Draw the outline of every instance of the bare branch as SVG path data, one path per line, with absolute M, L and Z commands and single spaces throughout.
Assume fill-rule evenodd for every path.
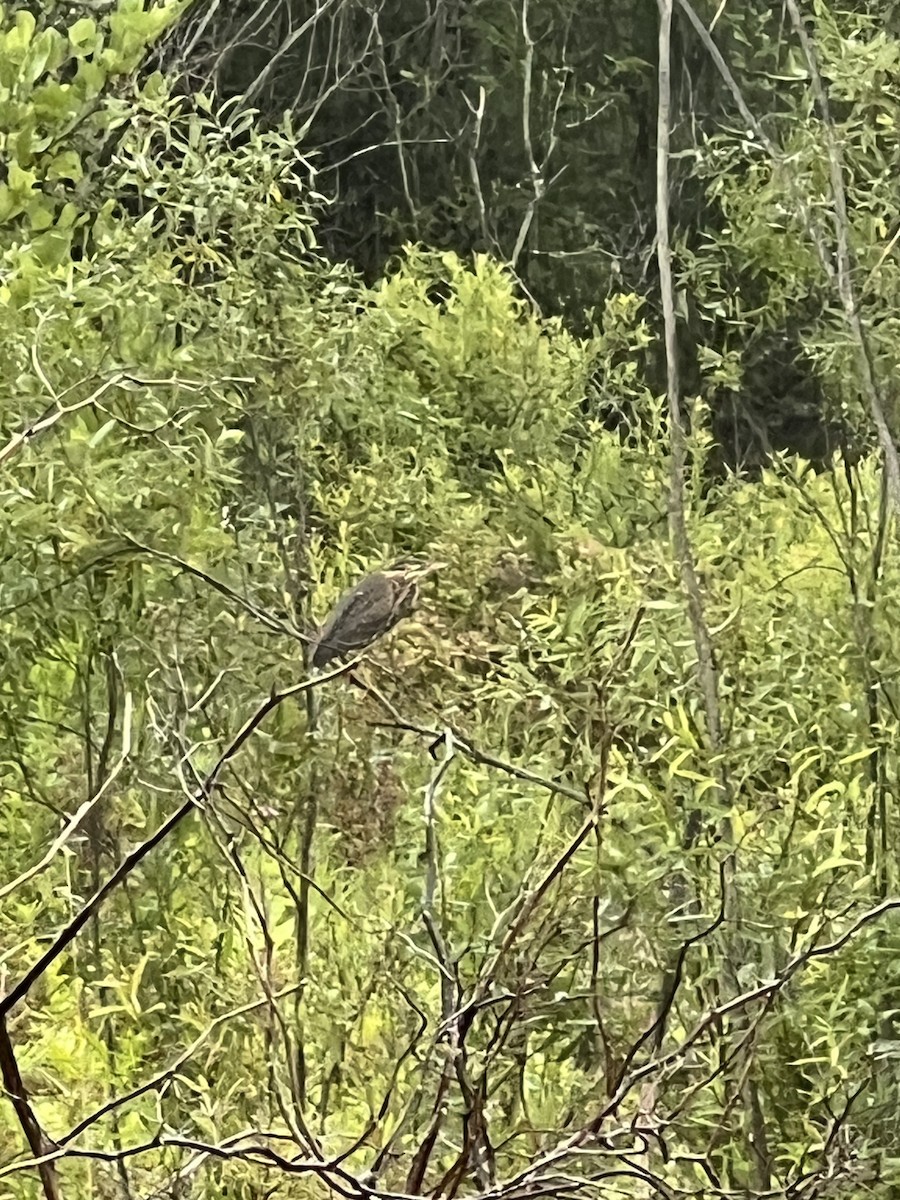
M 700 588 L 689 537 L 685 510 L 684 481 L 686 462 L 685 435 L 685 417 L 681 406 L 674 290 L 672 274 L 669 223 L 669 168 L 671 105 L 671 40 L 672 0 L 659 0 L 660 16 L 658 84 L 656 207 L 657 251 L 664 322 L 671 454 L 669 504 L 669 519 L 687 601 L 698 661 L 697 668 L 704 700 L 710 749 L 714 756 L 720 752 L 721 724 L 717 676 L 712 643 L 705 618 Z
M 46 1200 L 61 1200 L 57 1174 L 52 1158 L 47 1157 L 55 1152 L 55 1145 L 45 1134 L 34 1112 L 19 1070 L 13 1046 L 9 1035 L 5 1015 L 0 1020 L 0 1075 L 6 1095 L 9 1099 L 18 1118 L 32 1152 L 38 1159 L 37 1165 Z

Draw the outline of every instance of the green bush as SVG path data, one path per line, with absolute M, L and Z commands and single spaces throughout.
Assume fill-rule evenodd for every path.
M 500 1180 L 582 1128 L 602 1110 L 624 1064 L 645 1065 L 662 983 L 686 937 L 685 981 L 660 1037 L 657 1106 L 673 1154 L 653 1164 L 673 1189 L 698 1188 L 693 1156 L 707 1154 L 734 1187 L 752 1186 L 751 1127 L 708 1142 L 751 1080 L 778 1171 L 800 1171 L 827 1134 L 832 1099 L 868 1080 L 872 1106 L 852 1117 L 864 1154 L 893 1150 L 891 1081 L 872 1077 L 871 1043 L 890 1055 L 896 955 L 890 926 L 873 922 L 838 951 L 810 959 L 759 1004 L 708 1014 L 788 969 L 793 957 L 841 935 L 891 885 L 896 718 L 871 706 L 873 687 L 893 694 L 900 582 L 889 554 L 869 578 L 881 484 L 874 462 L 833 476 L 775 469 L 752 489 L 731 481 L 703 494 L 698 440 L 686 514 L 716 649 L 725 740 L 717 761 L 708 753 L 692 635 L 666 528 L 669 465 L 660 408 L 626 354 L 651 340 L 635 296 L 613 297 L 595 334 L 580 340 L 526 308 L 500 266 L 412 247 L 372 289 L 316 249 L 316 180 L 285 129 L 262 136 L 249 115 L 170 98 L 160 78 L 127 97 L 115 81 L 166 14 L 122 5 L 106 24 L 40 32 L 20 14 L 4 34 L 20 73 L 2 82 L 29 114 L 40 102 L 30 87 L 62 68 L 64 53 L 108 72 L 66 118 L 83 118 L 56 166 L 38 156 L 7 183 L 0 315 L 5 392 L 0 480 L 0 786 L 4 792 L 0 925 L 4 977 L 14 985 L 104 878 L 189 796 L 260 704 L 304 677 L 301 639 L 359 573 L 404 550 L 431 550 L 448 562 L 418 615 L 373 651 L 358 687 L 335 681 L 320 692 L 317 723 L 297 700 L 281 702 L 157 851 L 142 861 L 9 1017 L 30 1100 L 52 1137 L 162 1070 L 167 1079 L 100 1117 L 76 1142 L 95 1152 L 152 1143 L 123 1164 L 140 1195 L 167 1184 L 181 1163 L 179 1137 L 216 1145 L 246 1129 L 270 1130 L 275 1151 L 304 1156 L 304 1127 L 357 1172 L 384 1150 L 383 1186 L 400 1192 L 442 1104 L 428 1186 L 459 1165 L 463 1131 L 481 1104 Z M 254 1195 L 271 1181 L 253 1156 L 206 1164 L 193 1183 L 197 1195 Z M 21 1130 L 10 1105 L 4 1106 L 0 1196 L 29 1192 Z M 60 1166 L 69 1195 L 104 1194 L 113 1187 L 104 1162 L 71 1158 Z M 87 170 L 45 225 L 46 190 L 73 144 Z M 592 415 L 599 395 L 629 401 L 641 418 L 627 438 L 604 431 Z M 626 1157 L 639 1098 L 635 1084 L 600 1131 Z M 459 1005 L 477 1004 L 463 1058 L 452 1059 L 440 1029 Z M 44 862 L 64 823 L 84 804 L 79 829 Z M 591 804 L 602 801 L 597 828 L 577 835 Z M 702 813 L 699 838 L 684 837 L 690 812 Z M 47 231 L 68 230 L 48 258 Z M 105 169 L 94 156 L 114 130 Z M 282 1187 L 308 1195 L 302 1174 Z M 685 886 L 698 907 L 677 910 Z

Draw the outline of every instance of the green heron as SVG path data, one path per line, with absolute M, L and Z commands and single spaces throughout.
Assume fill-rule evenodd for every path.
M 326 666 L 330 661 L 363 649 L 391 630 L 398 622 L 411 614 L 418 600 L 418 584 L 425 576 L 447 565 L 440 562 L 430 562 L 414 556 L 398 560 L 382 570 L 370 574 L 342 595 L 329 618 L 321 628 L 312 650 L 311 665 L 317 669 Z

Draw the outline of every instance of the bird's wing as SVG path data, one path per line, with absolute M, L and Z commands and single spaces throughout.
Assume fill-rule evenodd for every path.
M 393 590 L 385 579 L 367 579 L 340 598 L 333 612 L 322 628 L 312 658 L 313 667 L 324 666 L 333 658 L 364 648 L 394 625 L 398 615 L 393 608 Z

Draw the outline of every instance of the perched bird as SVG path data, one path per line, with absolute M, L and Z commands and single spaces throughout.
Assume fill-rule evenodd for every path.
M 332 613 L 321 629 L 312 650 L 311 665 L 317 669 L 326 666 L 330 661 L 363 649 L 391 630 L 398 622 L 411 614 L 417 602 L 419 582 L 429 574 L 444 567 L 445 563 L 433 562 L 417 557 L 407 557 L 399 560 L 387 567 L 365 577 L 340 598 Z

